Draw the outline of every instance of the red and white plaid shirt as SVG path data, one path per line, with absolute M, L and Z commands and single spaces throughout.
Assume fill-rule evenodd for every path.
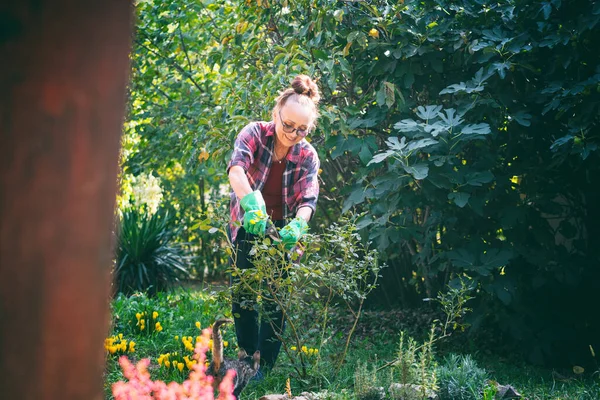
M 304 139 L 291 148 L 286 157 L 286 166 L 283 176 L 283 216 L 286 220 L 295 216 L 297 210 L 302 207 L 309 207 L 315 212 L 319 189 L 318 174 L 320 163 L 317 152 L 312 145 Z M 228 174 L 231 167 L 238 165 L 244 169 L 252 190 L 262 190 L 267 179 L 271 168 L 274 150 L 275 122 L 252 122 L 243 128 L 236 139 L 232 156 L 227 168 Z M 231 240 L 235 241 L 244 213 L 239 200 L 232 189 L 230 207 L 231 218 L 230 222 Z

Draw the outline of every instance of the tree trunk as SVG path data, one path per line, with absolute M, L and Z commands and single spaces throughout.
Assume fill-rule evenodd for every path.
M 39 0 L 3 2 L 0 6 L 0 396 L 4 399 L 86 400 L 103 398 L 104 340 L 109 324 L 109 298 L 111 254 L 111 232 L 117 182 L 119 142 L 125 108 L 125 93 L 128 75 L 133 10 L 130 3 L 120 0 Z

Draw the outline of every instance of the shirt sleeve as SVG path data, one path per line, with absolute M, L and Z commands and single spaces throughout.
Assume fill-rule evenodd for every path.
M 232 166 L 241 166 L 246 172 L 254 161 L 254 156 L 258 148 L 259 136 L 260 130 L 256 122 L 252 122 L 244 127 L 240 132 L 235 140 L 234 147 L 230 162 L 227 167 L 227 174 Z
M 297 208 L 306 207 L 312 208 L 313 215 L 315 211 L 319 193 L 319 188 L 318 173 L 320 166 L 320 161 L 316 152 L 311 152 L 309 156 L 306 157 L 302 164 L 302 167 L 304 174 L 298 183 L 300 184 L 300 194 L 301 198 Z

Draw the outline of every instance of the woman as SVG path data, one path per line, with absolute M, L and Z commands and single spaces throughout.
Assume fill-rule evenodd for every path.
M 253 122 L 244 127 L 237 137 L 228 170 L 229 179 L 232 188 L 230 208 L 231 213 L 230 238 L 238 250 L 236 259 L 238 268 L 253 268 L 252 261 L 248 254 L 251 248 L 251 242 L 258 236 L 265 236 L 267 215 L 277 228 L 281 228 L 280 235 L 287 248 L 291 250 L 308 230 L 308 222 L 314 213 L 319 192 L 318 173 L 320 163 L 316 151 L 305 139 L 314 127 L 318 116 L 317 105 L 320 97 L 317 85 L 307 75 L 299 75 L 293 81 L 291 87 L 281 93 L 272 112 L 272 122 Z M 275 363 L 281 344 L 275 337 L 283 332 L 284 323 L 281 311 L 267 310 L 272 323 L 264 320 L 259 324 L 257 311 L 253 308 L 241 307 L 239 298 L 234 298 L 232 308 L 239 347 L 251 355 L 259 349 L 263 370 L 270 370 Z

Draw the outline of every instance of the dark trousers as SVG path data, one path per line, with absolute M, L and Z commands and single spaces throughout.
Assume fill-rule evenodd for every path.
M 240 288 L 239 292 L 232 293 L 233 300 L 232 305 L 232 312 L 234 319 L 238 346 L 250 355 L 259 349 L 261 360 L 261 367 L 268 371 L 273 367 L 280 351 L 281 343 L 276 337 L 282 335 L 285 327 L 282 311 L 276 309 L 274 302 L 269 300 L 267 294 L 263 295 L 262 308 L 262 313 L 259 320 L 258 306 L 254 295 Z M 247 232 L 241 227 L 237 235 L 234 245 L 237 249 L 237 268 L 244 269 L 255 268 L 249 253 L 252 247 L 252 242 L 258 237 Z M 231 284 L 239 283 L 239 276 L 231 276 Z M 284 227 L 284 221 L 273 221 L 278 228 Z

